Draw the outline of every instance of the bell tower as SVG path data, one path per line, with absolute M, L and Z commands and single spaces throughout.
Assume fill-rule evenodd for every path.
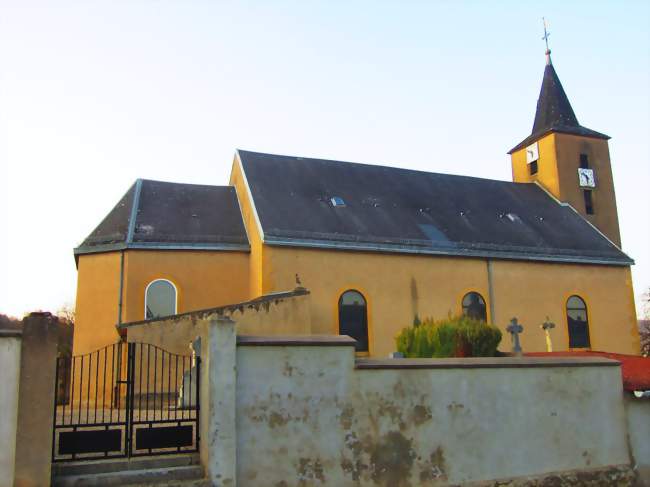
M 616 245 L 621 246 L 615 195 L 608 144 L 610 137 L 580 125 L 559 79 L 551 60 L 551 51 L 546 47 L 546 64 L 531 135 L 510 150 L 513 182 L 538 183 L 559 200 L 570 205 Z

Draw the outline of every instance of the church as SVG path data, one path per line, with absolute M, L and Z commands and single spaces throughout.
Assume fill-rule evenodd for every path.
M 503 329 L 514 316 L 524 327 L 520 342 L 527 353 L 548 350 L 543 323 L 554 322 L 550 335 L 554 350 L 595 350 L 639 355 L 639 342 L 630 267 L 634 261 L 622 251 L 607 135 L 580 125 L 547 52 L 544 73 L 532 133 L 511 149 L 512 182 L 364 164 L 236 150 L 228 186 L 216 186 L 137 180 L 98 226 L 74 251 L 78 272 L 74 354 L 88 352 L 118 340 L 127 323 L 239 303 L 301 287 L 309 292 L 309 334 L 353 336 L 358 356 L 384 357 L 395 350 L 395 335 L 415 320 L 467 313 Z M 276 322 L 267 322 L 254 331 L 262 336 L 276 333 Z M 501 350 L 509 350 L 508 340 L 502 341 Z

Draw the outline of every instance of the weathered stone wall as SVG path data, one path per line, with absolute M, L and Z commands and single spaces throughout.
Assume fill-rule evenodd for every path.
M 196 311 L 161 319 L 125 324 L 121 329 L 126 330 L 128 342 L 139 342 L 152 344 L 171 352 L 185 355 L 190 353 L 189 344 L 198 336 L 203 335 L 203 323 L 213 317 L 220 316 L 229 318 L 237 322 L 239 333 L 260 334 L 293 334 L 302 335 L 311 333 L 310 295 L 308 291 L 300 288 L 291 291 L 262 296 L 250 301 L 217 308 Z
M 334 485 L 432 485 L 442 483 L 458 483 L 543 474 L 547 472 L 597 468 L 629 463 L 619 368 L 600 361 L 578 363 L 521 359 L 472 359 L 430 362 L 429 368 L 405 369 L 412 361 L 355 361 L 352 347 L 297 346 L 239 346 L 237 353 L 237 456 L 239 485 L 253 485 L 262 478 L 265 485 L 299 485 L 301 481 Z
M 255 336 L 237 335 L 238 325 L 229 318 L 234 313 L 193 313 L 190 330 L 182 343 L 201 336 L 201 459 L 213 485 L 267 486 L 354 485 L 404 486 L 462 484 L 491 485 L 631 485 L 633 479 L 619 362 L 597 357 L 511 358 L 415 360 L 404 359 L 384 360 L 355 358 L 353 339 L 342 336 L 292 335 Z M 150 342 L 157 332 L 164 348 L 167 333 L 180 321 L 167 320 L 129 327 L 129 341 L 146 329 L 150 333 L 142 338 Z
M 650 487 L 650 398 L 636 398 L 632 394 L 626 393 L 625 398 L 625 407 L 627 415 L 627 423 L 629 435 L 630 448 L 631 452 L 639 478 L 639 485 L 643 487 L 647 486 Z
M 16 329 L 10 330 L 0 329 L 0 370 L 3 383 L 0 395 L 0 411 L 2 411 L 2 419 L 0 423 L 0 487 L 13 487 L 14 477 L 15 453 L 18 410 L 18 402 L 20 371 L 21 339 L 22 332 Z

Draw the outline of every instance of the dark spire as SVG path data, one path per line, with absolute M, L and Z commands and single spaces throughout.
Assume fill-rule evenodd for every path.
M 541 88 L 532 132 L 532 134 L 557 127 L 580 127 L 577 119 L 550 59 L 550 51 L 547 49 L 547 63 L 545 67 L 542 85 Z
M 611 137 L 587 128 L 580 125 L 555 70 L 550 57 L 551 51 L 546 49 L 546 64 L 531 135 L 508 152 L 511 153 L 531 144 L 548 133 L 553 132 L 564 133 L 595 138 L 607 139 Z

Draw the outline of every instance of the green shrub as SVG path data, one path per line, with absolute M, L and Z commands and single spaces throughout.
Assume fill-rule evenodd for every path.
M 408 358 L 435 358 L 464 356 L 473 357 L 487 357 L 496 355 L 496 351 L 502 337 L 501 331 L 496 327 L 463 315 L 436 321 L 428 317 L 410 327 L 404 328 L 396 338 L 397 350 L 402 353 Z

